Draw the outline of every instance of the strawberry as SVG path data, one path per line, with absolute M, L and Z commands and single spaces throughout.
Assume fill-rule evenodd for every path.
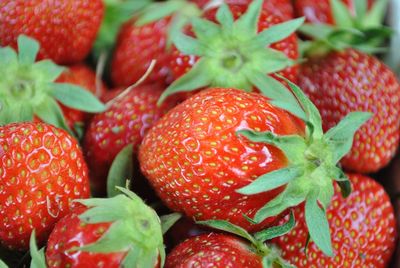
M 46 0 L 5 0 L 0 3 L 0 37 L 0 46 L 11 46 L 17 49 L 17 39 L 19 35 L 24 34 L 38 40 L 41 45 L 41 49 L 39 55 L 39 59 L 49 58 L 59 64 L 68 64 L 80 62 L 86 57 L 90 50 L 94 41 L 102 20 L 104 7 L 101 0 L 83 1 L 85 0 L 58 0 L 54 1 Z
M 128 94 L 121 98 L 116 98 L 105 112 L 96 115 L 89 124 L 84 141 L 84 146 L 89 167 L 91 174 L 91 182 L 94 193 L 102 195 L 105 192 L 106 180 L 109 169 L 115 157 L 123 148 L 129 144 L 133 144 L 135 152 L 141 142 L 144 135 L 147 131 L 159 118 L 176 104 L 172 99 L 159 107 L 156 104 L 164 88 L 161 84 L 149 84 L 139 86 L 131 90 Z
M 307 22 L 319 24 L 322 23 L 331 24 L 335 24 L 335 20 L 332 11 L 331 0 L 321 0 L 317 1 L 311 0 L 295 0 L 294 2 L 295 10 L 297 14 L 296 15 L 300 17 L 304 16 Z M 360 2 L 360 0 L 343 0 L 343 2 L 353 15 L 356 11 L 357 2 Z M 368 6 L 370 9 L 372 5 L 375 0 L 368 0 Z
M 321 112 L 324 130 L 328 130 L 333 127 L 348 113 L 352 111 L 371 111 L 374 115 L 367 124 L 357 131 L 351 151 L 342 161 L 343 168 L 363 173 L 375 172 L 386 166 L 395 155 L 399 143 L 400 127 L 400 85 L 394 73 L 386 66 L 376 58 L 356 50 L 348 49 L 340 52 L 332 52 L 326 56 L 309 61 L 302 66 L 299 77 L 299 84 Z
M 120 194 L 112 198 L 79 200 L 85 207 L 77 208 L 58 222 L 50 236 L 46 251 L 46 260 L 49 267 L 108 267 L 156 267 L 160 267 L 165 254 L 160 219 L 153 209 L 144 204 L 142 200 L 133 193 L 126 190 L 121 189 L 126 195 Z
M 106 90 L 106 86 L 100 80 L 100 84 L 98 88 L 96 86 L 96 74 L 87 66 L 83 64 L 77 64 L 70 66 L 57 78 L 56 83 L 68 83 L 80 86 L 85 89 L 89 91 L 98 97 L 104 95 Z M 74 128 L 77 124 L 82 125 L 86 120 L 88 116 L 83 112 L 69 107 L 59 104 L 65 117 L 67 123 L 70 128 Z
M 155 3 L 149 6 L 136 16 L 124 24 L 119 34 L 111 65 L 111 76 L 114 86 L 129 86 L 141 78 L 148 68 L 152 60 L 157 61 L 153 71 L 146 81 L 151 82 L 162 82 L 167 83 L 169 74 L 169 46 L 171 36 L 183 26 L 191 16 L 196 16 L 200 12 L 195 5 L 185 1 L 174 1 L 170 0 L 162 3 Z
M 0 203 L 2 207 L 0 214 L 1 221 L 0 230 L 0 241 L 3 246 L 14 249 L 23 250 L 28 247 L 29 237 L 33 229 L 35 229 L 40 243 L 44 242 L 56 222 L 70 211 L 72 205 L 71 201 L 76 198 L 87 198 L 89 194 L 89 182 L 87 168 L 83 158 L 82 153 L 77 142 L 64 131 L 42 123 L 18 123 L 0 126 L 0 162 L 4 164 L 0 168 L 0 178 L 2 182 L 0 193 Z
M 290 0 L 268 0 L 263 2 L 263 9 L 268 13 L 273 15 L 281 17 L 284 21 L 289 20 L 294 18 L 294 12 L 292 4 Z M 226 3 L 236 5 L 249 5 L 252 0 L 191 0 L 198 4 L 202 8 L 210 8 L 215 7 L 223 3 Z
M 162 95 L 160 102 L 166 97 L 177 92 L 199 89 L 209 86 L 239 88 L 250 92 L 255 85 L 261 92 L 269 85 L 277 84 L 275 79 L 268 75 L 278 73 L 295 82 L 297 78 L 297 68 L 293 66 L 298 56 L 297 41 L 294 31 L 302 24 L 303 18 L 282 23 L 282 19 L 262 8 L 263 0 L 257 0 L 248 5 L 240 4 L 223 4 L 217 9 L 210 9 L 203 14 L 202 19 L 194 19 L 190 28 L 185 32 L 189 35 L 181 33 L 173 38 L 175 47 L 172 53 L 170 67 L 174 81 Z
M 35 62 L 39 49 L 39 43 L 34 40 L 23 35 L 18 37 L 18 54 L 10 47 L 0 47 L 0 71 L 6 78 L 0 80 L 0 125 L 16 122 L 31 121 L 35 118 L 58 127 L 70 130 L 66 123 L 61 109 L 59 103 L 71 108 L 88 112 L 99 112 L 105 109 L 104 105 L 91 93 L 75 84 L 87 85 L 83 80 L 82 71 L 76 71 L 76 67 L 71 67 L 75 74 L 74 77 L 65 75 L 61 77 L 61 81 L 55 81 L 66 69 L 55 64 L 49 60 L 43 60 Z M 65 83 L 68 80 L 74 84 Z
M 304 214 L 303 208 L 295 208 L 296 225 L 289 233 L 276 239 L 277 244 L 282 248 L 282 256 L 293 264 L 300 267 L 387 267 L 391 256 L 395 249 L 396 235 L 396 226 L 394 212 L 388 196 L 382 186 L 369 177 L 356 174 L 348 174 L 352 183 L 353 192 L 345 199 L 341 196 L 339 187 L 335 185 L 335 194 L 330 205 L 327 210 L 329 225 L 332 234 L 335 257 L 331 258 L 325 256 L 316 247 L 312 240 L 307 246 L 307 232 Z
M 366 113 L 352 113 L 335 129 L 323 134 L 320 117 L 316 108 L 294 84 L 285 80 L 297 96 L 296 99 L 285 86 L 281 85 L 280 90 L 270 89 L 269 99 L 256 93 L 247 93 L 239 90 L 226 88 L 213 88 L 200 92 L 172 109 L 155 124 L 147 133 L 139 149 L 139 159 L 142 171 L 166 205 L 173 210 L 185 213 L 189 217 L 199 220 L 219 219 L 229 221 L 249 231 L 257 231 L 275 223 L 286 213 L 288 208 L 305 202 L 313 204 L 308 213 L 320 213 L 316 200 L 327 206 L 333 193 L 332 178 L 345 179 L 342 171 L 336 167 L 337 163 L 350 148 L 354 131 L 371 116 Z M 293 115 L 304 119 L 308 127 L 304 133 L 304 125 L 300 124 Z M 329 234 L 317 234 L 323 239 L 329 239 Z M 283 107 L 291 111 L 292 115 L 281 109 Z M 297 99 L 301 100 L 301 105 L 306 111 L 300 108 Z M 327 246 L 324 252 L 331 253 Z M 312 238 L 316 234 L 313 229 Z

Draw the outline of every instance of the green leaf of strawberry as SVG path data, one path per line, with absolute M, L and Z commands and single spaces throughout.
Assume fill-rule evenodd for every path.
M 44 248 L 42 248 L 39 250 L 38 250 L 35 237 L 35 230 L 33 230 L 30 239 L 30 254 L 32 259 L 31 262 L 30 267 L 33 268 L 46 268 L 46 262 L 44 252 Z M 0 266 L 1 268 L 1 264 Z
M 129 144 L 121 150 L 115 158 L 111 166 L 110 170 L 108 174 L 107 183 L 107 196 L 112 197 L 121 193 L 117 190 L 116 186 L 123 187 L 127 180 L 133 179 L 133 144 Z

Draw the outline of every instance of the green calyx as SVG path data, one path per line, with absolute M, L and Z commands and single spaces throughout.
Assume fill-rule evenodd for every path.
M 260 232 L 250 235 L 246 230 L 227 221 L 219 220 L 200 221 L 196 222 L 196 223 L 220 230 L 228 233 L 233 234 L 246 240 L 251 243 L 251 250 L 258 255 L 262 257 L 263 263 L 263 268 L 279 267 L 286 268 L 292 268 L 294 267 L 280 257 L 279 251 L 271 245 L 267 245 L 265 242 L 272 239 L 283 235 L 289 232 L 295 225 L 295 219 L 293 213 L 291 213 L 289 221 L 282 225 L 269 228 Z
M 289 36 L 297 30 L 303 22 L 302 18 L 278 24 L 258 33 L 258 24 L 263 0 L 257 0 L 248 6 L 248 11 L 235 21 L 227 4 L 222 4 L 217 11 L 216 18 L 219 24 L 204 19 L 192 18 L 192 27 L 197 39 L 179 32 L 173 40 L 176 47 L 183 53 L 187 55 L 194 55 L 200 58 L 190 71 L 170 85 L 160 98 L 159 103 L 172 94 L 183 91 L 190 91 L 208 86 L 237 88 L 249 91 L 261 81 L 269 81 L 269 74 L 277 72 L 297 63 L 290 59 L 283 53 L 268 47 L 272 44 Z
M 386 38 L 393 34 L 393 29 L 382 25 L 388 2 L 388 0 L 377 0 L 369 11 L 368 8 L 368 0 L 359 0 L 355 1 L 355 11 L 354 15 L 345 4 L 340 0 L 330 0 L 330 4 L 332 9 L 332 13 L 335 21 L 335 25 L 321 24 L 304 24 L 299 31 L 311 37 L 315 40 L 311 42 L 305 42 L 303 52 L 308 56 L 321 56 L 333 50 L 339 51 L 348 48 L 354 48 L 367 53 L 378 53 L 387 50 L 380 46 Z
M 0 47 L 0 73 L 4 74 L 0 82 L 0 125 L 2 125 L 14 122 L 29 121 L 33 120 L 34 114 L 46 122 L 67 130 L 69 129 L 65 122 L 61 109 L 56 100 L 69 107 L 83 111 L 90 112 L 101 112 L 106 108 L 98 99 L 85 89 L 75 85 L 64 83 L 58 83 L 54 82 L 65 69 L 49 60 L 44 60 L 35 62 L 39 49 L 39 43 L 33 39 L 21 34 L 18 39 L 18 55 L 11 47 Z
M 81 247 L 73 248 L 69 251 L 84 251 L 102 253 L 123 252 L 127 253 L 122 263 L 122 267 L 155 267 L 155 264 L 161 259 L 161 268 L 165 259 L 165 251 L 163 243 L 163 233 L 165 229 L 155 211 L 144 203 L 136 194 L 124 188 L 119 187 L 117 189 L 123 193 L 110 198 L 96 198 L 77 201 L 90 208 L 79 216 L 80 220 L 88 224 L 93 224 L 106 222 L 110 222 L 111 225 L 101 238 L 94 243 Z M 163 223 L 169 227 L 179 219 L 179 215 L 172 214 L 168 216 L 163 216 Z
M 287 110 L 296 116 L 303 119 L 306 125 L 306 135 L 277 136 L 271 132 L 256 132 L 249 130 L 242 130 L 237 133 L 254 142 L 262 142 L 270 144 L 282 150 L 289 161 L 286 167 L 263 175 L 248 185 L 236 191 L 245 195 L 253 195 L 265 192 L 284 186 L 284 190 L 274 199 L 258 210 L 252 222 L 259 223 L 269 217 L 278 215 L 287 209 L 305 202 L 305 218 L 311 238 L 326 255 L 333 256 L 328 222 L 325 213 L 334 193 L 333 180 L 337 181 L 342 188 L 343 195 L 348 196 L 350 188 L 350 182 L 338 166 L 339 160 L 350 151 L 356 130 L 371 117 L 371 113 L 359 112 L 351 113 L 338 124 L 327 132 L 323 134 L 321 117 L 316 107 L 304 94 L 299 87 L 286 80 L 293 93 L 292 97 L 296 100 L 299 110 L 291 108 L 291 99 L 287 98 L 287 103 L 280 103 L 277 99 L 276 92 L 270 91 L 275 94 L 266 94 L 276 106 Z M 282 84 L 280 92 L 289 92 Z

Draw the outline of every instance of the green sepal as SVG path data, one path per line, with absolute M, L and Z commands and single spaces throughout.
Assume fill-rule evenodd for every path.
M 52 95 L 60 102 L 66 106 L 83 111 L 87 112 L 96 113 L 105 111 L 106 108 L 104 104 L 100 101 L 90 92 L 79 86 L 65 83 L 54 83 L 52 86 Z
M 118 154 L 113 161 L 108 174 L 107 181 L 107 197 L 113 197 L 121 193 L 116 187 L 117 186 L 123 187 L 127 180 L 133 179 L 133 144 L 129 144 L 123 148 Z
M 5 262 L 0 259 L 0 268 L 9 268 L 9 267 Z
M 180 219 L 182 218 L 182 214 L 178 213 L 172 213 L 170 214 L 161 216 L 160 219 L 161 220 L 162 232 L 164 234 Z
M 353 142 L 353 138 L 356 131 L 373 116 L 371 113 L 363 112 L 354 112 L 349 114 L 343 119 L 334 127 L 329 130 L 325 135 L 325 139 L 331 147 L 334 154 L 334 160 L 337 164 L 350 150 L 352 146 Z
M 36 62 L 33 64 L 33 68 L 34 68 L 39 72 L 45 76 L 49 81 L 55 81 L 62 73 L 62 72 L 66 70 L 66 68 L 58 65 L 53 62 L 50 60 L 41 60 L 43 61 Z
M 30 267 L 33 268 L 45 268 L 47 267 L 45 258 L 44 249 L 45 248 L 38 249 L 35 236 L 35 230 L 33 230 L 30 237 L 30 250 L 31 260 Z M 1 268 L 1 264 L 0 266 Z
M 285 223 L 281 225 L 277 226 L 274 226 L 259 232 L 255 233 L 254 236 L 256 240 L 264 242 L 271 239 L 282 236 L 290 232 L 296 224 L 294 214 L 291 210 L 289 220 Z
M 39 51 L 40 46 L 38 42 L 35 40 L 26 36 L 27 35 L 19 35 L 17 40 L 18 46 L 18 54 L 19 62 L 24 65 L 29 65 L 34 63 L 36 58 Z
M 205 221 L 196 221 L 197 224 L 203 225 L 216 229 L 227 232 L 233 234 L 234 234 L 245 239 L 250 242 L 254 245 L 258 244 L 258 243 L 253 236 L 249 234 L 246 230 L 241 227 L 224 220 L 209 220 Z
M 368 8 L 368 1 L 366 0 L 357 0 L 359 1 L 354 1 L 356 14 L 357 16 L 358 17 L 362 19 L 364 18 L 367 12 Z
M 283 186 L 290 182 L 296 178 L 302 175 L 304 171 L 302 167 L 294 166 L 290 166 L 285 168 L 279 169 L 266 174 L 262 175 L 252 182 L 246 186 L 236 191 L 241 194 L 248 195 L 253 195 L 272 190 Z
M 305 217 L 306 223 L 308 227 L 309 233 L 311 238 L 318 247 L 320 249 L 328 256 L 333 256 L 333 252 L 330 232 L 329 225 L 324 209 L 320 207 L 317 200 L 319 194 L 313 190 L 306 199 L 305 206 Z
M 332 14 L 336 23 L 339 24 L 340 22 L 340 26 L 345 27 L 351 28 L 354 26 L 353 21 L 352 14 L 351 16 L 350 11 L 344 3 L 340 0 L 330 0 L 330 4 L 332 8 Z
M 1 58 L 4 65 L 5 66 L 6 66 L 14 64 L 18 61 L 18 56 L 16 52 L 10 47 L 0 47 L 0 60 Z
M 389 0 L 376 0 L 373 5 L 371 9 L 363 19 L 362 21 L 362 25 L 367 28 L 372 27 L 377 27 L 381 26 L 384 19 L 388 4 Z
M 160 220 L 155 211 L 143 203 L 143 201 L 134 193 L 124 188 L 117 187 L 123 194 L 118 195 L 110 198 L 97 198 L 81 200 L 76 200 L 89 208 L 78 217 L 83 223 L 92 224 L 106 222 L 110 222 L 111 226 L 107 230 L 96 242 L 80 247 L 71 248 L 69 251 L 83 251 L 103 253 L 121 252 L 123 251 L 127 252 L 123 262 L 124 267 L 154 267 L 157 262 L 159 254 L 164 255 L 159 250 L 164 250 L 161 225 Z
M 265 256 L 262 260 L 262 267 L 265 268 L 272 268 L 276 267 L 285 268 L 294 268 L 296 267 L 292 265 L 283 259 L 281 258 L 276 258 L 275 256 L 271 258 L 270 256 Z
M 200 89 L 207 86 L 216 87 L 229 87 L 249 91 L 253 90 L 254 73 L 265 76 L 282 70 L 298 63 L 288 58 L 285 54 L 269 47 L 266 44 L 291 35 L 299 26 L 303 20 L 302 18 L 276 25 L 258 34 L 258 22 L 263 0 L 252 1 L 245 13 L 235 21 L 229 8 L 226 4 L 222 4 L 217 11 L 217 20 L 219 24 L 202 19 L 194 18 L 192 24 L 197 41 L 193 37 L 189 37 L 182 34 L 177 34 L 173 41 L 175 45 L 183 54 L 201 57 L 190 71 L 172 83 L 163 94 L 160 99 L 159 104 L 169 95 L 179 92 Z

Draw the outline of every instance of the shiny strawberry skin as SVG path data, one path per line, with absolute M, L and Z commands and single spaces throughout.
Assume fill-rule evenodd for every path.
M 58 0 L 54 1 L 46 0 L 6 0 L 0 2 L 0 39 L 0 45 L 17 47 L 17 37 L 21 34 L 25 34 L 38 40 L 41 45 L 41 49 L 39 53 L 39 58 L 49 58 L 59 64 L 67 64 L 76 63 L 84 59 L 89 53 L 101 23 L 104 9 L 102 0 Z
M 197 62 L 198 58 L 197 56 L 182 54 L 175 46 L 171 52 L 170 65 L 171 73 L 174 81 L 175 80 L 187 73 L 193 66 Z M 273 44 L 270 48 L 283 52 L 289 58 L 294 60 L 298 58 L 298 44 L 296 35 L 292 34 L 287 38 Z M 263 8 L 261 14 L 258 24 L 258 31 L 260 32 L 272 26 L 283 22 L 283 19 L 269 12 L 267 9 Z M 298 70 L 297 65 L 292 67 L 289 67 L 277 73 L 296 83 Z M 240 4 L 230 4 L 229 7 L 233 14 L 236 21 L 242 14 L 246 12 L 248 5 Z M 214 22 L 215 20 L 217 8 L 204 12 L 203 17 Z M 190 33 L 189 29 L 188 33 Z
M 349 49 L 342 52 L 334 52 L 323 58 L 310 61 L 302 66 L 299 76 L 299 85 L 309 96 L 321 113 L 324 129 L 328 130 L 337 124 L 344 116 L 353 111 L 368 111 L 375 115 L 360 129 L 356 133 L 351 151 L 342 161 L 344 168 L 362 173 L 375 172 L 387 165 L 394 156 L 399 143 L 400 127 L 400 86 L 394 73 L 376 58 L 355 50 Z
M 69 66 L 67 70 L 62 73 L 56 82 L 61 83 L 68 83 L 80 86 L 94 94 L 96 96 L 101 96 L 105 94 L 106 88 L 105 84 L 101 82 L 101 86 L 99 88 L 99 92 L 97 92 L 96 85 L 96 75 L 94 71 L 85 64 L 79 63 L 81 64 L 77 64 Z M 74 124 L 79 123 L 84 123 L 88 117 L 88 115 L 81 111 L 70 108 L 60 104 L 62 110 L 65 117 L 67 123 L 70 128 L 73 128 Z
M 380 268 L 387 267 L 391 256 L 395 249 L 396 233 L 396 226 L 393 208 L 389 198 L 382 186 L 370 178 L 362 175 L 354 174 L 349 175 L 354 190 L 346 200 L 341 195 L 339 187 L 336 184 L 335 193 L 330 206 L 327 210 L 328 219 L 330 227 L 335 257 L 330 258 L 319 251 L 313 242 L 310 242 L 306 254 L 304 251 L 308 233 L 305 224 L 303 209 L 299 208 L 295 209 L 296 226 L 287 234 L 275 240 L 282 250 L 282 257 L 298 267 L 308 267 L 312 268 L 323 267 L 375 267 Z
M 0 189 L 0 202 L 1 206 L 0 215 L 0 239 L 3 246 L 15 249 L 23 250 L 28 248 L 30 233 L 35 229 L 39 242 L 43 243 L 57 221 L 67 213 L 73 205 L 72 200 L 89 197 L 89 183 L 87 167 L 78 143 L 64 131 L 42 123 L 17 123 L 0 127 L 0 162 L 3 163 L 0 169 L 0 178 L 2 182 Z
M 297 17 L 305 16 L 307 22 L 314 23 L 320 23 L 335 24 L 334 19 L 331 10 L 330 0 L 317 0 L 319 1 L 311 0 L 294 0 L 294 5 Z M 342 0 L 354 14 L 355 9 L 354 2 L 355 0 Z M 368 0 L 369 7 L 373 4 L 374 0 Z
M 55 226 L 49 238 L 46 253 L 46 259 L 49 268 L 64 267 L 78 268 L 97 267 L 103 267 L 116 268 L 121 267 L 121 263 L 126 254 L 125 252 L 107 253 L 93 253 L 81 251 L 67 251 L 75 247 L 81 247 L 96 242 L 108 229 L 111 223 L 106 223 L 88 224 L 81 222 L 78 216 L 87 210 L 83 207 L 78 207 L 59 221 Z
M 84 145 L 86 156 L 91 174 L 90 173 L 93 192 L 101 194 L 105 193 L 106 180 L 109 169 L 116 155 L 127 145 L 133 143 L 135 152 L 142 141 L 144 135 L 162 115 L 175 105 L 175 102 L 171 99 L 158 107 L 156 103 L 165 87 L 159 84 L 147 84 L 135 88 L 127 95 L 113 104 L 108 110 L 93 117 L 85 136 Z
M 135 20 L 133 19 L 124 24 L 120 32 L 117 42 L 112 61 L 111 72 L 111 76 L 114 86 L 119 87 L 123 86 L 127 87 L 133 84 L 141 78 L 145 73 L 153 59 L 157 61 L 154 69 L 146 81 L 149 82 L 165 82 L 169 73 L 168 69 L 169 55 L 166 50 L 167 32 L 170 16 L 142 26 L 135 26 Z
M 167 256 L 165 268 L 179 268 L 202 267 L 225 268 L 262 268 L 262 258 L 252 251 L 250 245 L 231 235 L 213 233 L 209 233 L 194 237 L 187 240 L 180 244 Z
M 277 189 L 270 192 L 249 196 L 240 195 L 236 190 L 240 189 L 261 175 L 286 166 L 287 160 L 281 151 L 276 148 L 266 144 L 254 143 L 236 135 L 236 131 L 243 129 L 252 129 L 258 131 L 272 131 L 277 134 L 302 134 L 301 128 L 289 114 L 269 104 L 268 99 L 256 93 L 248 93 L 233 89 L 216 88 L 203 91 L 180 104 L 159 120 L 145 137 L 139 150 L 139 159 L 142 171 L 149 180 L 162 200 L 173 210 L 184 212 L 189 217 L 194 217 L 198 220 L 217 219 L 227 220 L 250 231 L 262 228 L 276 221 L 275 217 L 268 218 L 262 224 L 252 225 L 244 218 L 243 213 L 253 217 L 255 212 L 279 193 L 283 189 Z

